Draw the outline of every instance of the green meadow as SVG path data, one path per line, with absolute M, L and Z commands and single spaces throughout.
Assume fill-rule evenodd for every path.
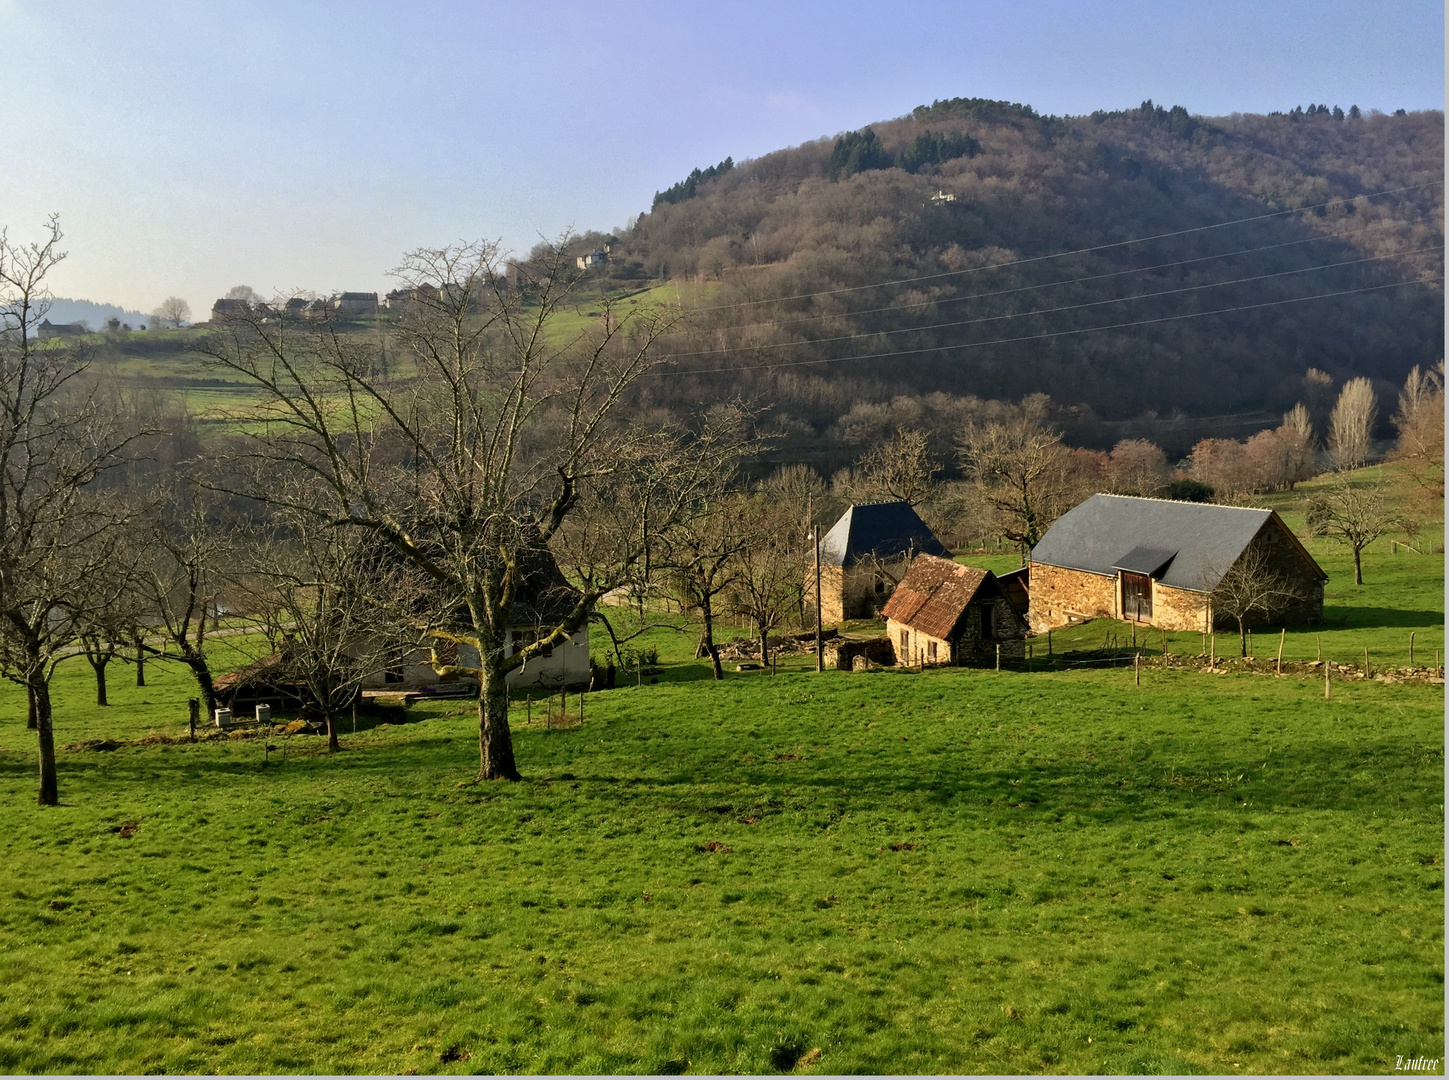
M 113 670 L 111 708 L 97 710 L 85 662 L 68 660 L 56 678 L 62 807 L 34 807 L 35 750 L 14 688 L 0 690 L 0 799 L 8 809 L 0 884 L 0 1070 L 31 1072 L 1384 1072 L 1399 1055 L 1444 1058 L 1443 686 L 1343 681 L 1326 702 L 1317 680 L 1148 668 L 1138 688 L 1124 669 L 1022 673 L 958 670 L 814 674 L 803 659 L 713 683 L 687 629 L 650 631 L 661 674 L 586 698 L 584 720 L 546 728 L 542 703 L 517 702 L 517 746 L 524 782 L 476 784 L 476 722 L 469 702 L 430 702 L 346 733 L 338 756 L 306 736 L 180 742 L 190 687 L 180 668 L 149 664 L 147 688 Z M 1323 630 L 1324 648 L 1397 640 L 1411 623 L 1442 629 L 1442 561 L 1374 552 L 1361 597 L 1331 564 L 1330 607 L 1350 624 Z M 121 744 L 106 752 L 81 745 L 104 737 Z

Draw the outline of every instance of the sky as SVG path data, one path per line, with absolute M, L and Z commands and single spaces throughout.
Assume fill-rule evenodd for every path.
M 521 251 L 568 228 L 615 228 L 647 209 L 655 191 L 729 155 L 737 161 L 895 116 L 937 98 L 972 96 L 1023 102 L 1044 113 L 1073 114 L 1134 106 L 1147 98 L 1203 115 L 1266 111 L 1316 103 L 1386 110 L 1444 108 L 1444 7 L 1438 0 L 1220 0 L 1210 3 L 1127 0 L 959 0 L 955 2 L 573 3 L 397 2 L 0 0 L 0 93 L 9 121 L 0 153 L 0 223 L 14 240 L 35 239 L 48 213 L 60 213 L 69 257 L 52 275 L 53 293 L 149 311 L 170 294 L 186 298 L 199 319 L 228 287 L 246 283 L 261 292 L 385 290 L 403 251 L 482 237 Z

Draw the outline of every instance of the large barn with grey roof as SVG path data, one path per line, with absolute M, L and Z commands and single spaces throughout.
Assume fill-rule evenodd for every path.
M 1324 572 L 1274 510 L 1097 494 L 1060 517 L 1031 552 L 1029 622 L 1035 632 L 1091 618 L 1117 618 L 1170 630 L 1207 631 L 1215 625 L 1212 595 L 1228 572 L 1254 548 L 1265 554 L 1268 567 L 1292 584 L 1295 595 L 1260 613 L 1258 621 L 1273 625 L 1313 624 L 1322 619 Z
M 917 554 L 950 557 L 950 553 L 911 506 L 904 500 L 851 505 L 821 540 L 821 566 L 822 622 L 831 623 L 873 616 L 879 612 Z M 808 589 L 813 599 L 813 580 Z

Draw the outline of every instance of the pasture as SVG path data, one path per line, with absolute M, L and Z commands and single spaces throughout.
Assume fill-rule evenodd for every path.
M 277 738 L 268 764 L 259 738 L 178 743 L 190 689 L 181 671 L 152 664 L 143 690 L 115 671 L 110 710 L 94 709 L 84 661 L 68 662 L 57 679 L 58 743 L 112 737 L 120 748 L 60 753 L 61 808 L 34 808 L 34 750 L 14 688 L 0 690 L 0 798 L 8 808 L 0 931 L 0 1067 L 8 1071 L 645 1072 L 1374 1072 L 1391 1070 L 1396 1055 L 1443 1057 L 1443 691 L 1438 685 L 1340 683 L 1327 703 L 1316 680 L 1149 670 L 1135 688 L 1129 671 L 890 673 L 736 673 L 717 685 L 692 659 L 692 634 L 656 630 L 661 682 L 589 695 L 583 724 L 517 726 L 521 784 L 475 784 L 476 719 L 466 701 L 420 704 L 402 722 L 364 728 L 333 758 L 314 737 Z M 1372 554 L 1362 604 L 1334 566 L 1330 610 L 1347 614 L 1342 644 L 1435 621 L 1442 645 L 1442 561 L 1393 577 L 1393 554 Z M 1374 630 L 1374 607 L 1415 613 Z

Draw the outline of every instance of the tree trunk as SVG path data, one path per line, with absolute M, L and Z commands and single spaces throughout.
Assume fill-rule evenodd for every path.
M 1247 657 L 1247 641 L 1245 623 L 1244 619 L 1240 617 L 1237 620 L 1239 630 L 1240 642 L 1240 657 Z
M 208 723 L 214 717 L 217 701 L 212 676 L 204 656 L 189 649 L 183 656 L 183 660 L 191 671 L 197 683 L 201 694 L 205 717 Z
M 95 674 L 96 688 L 96 703 L 98 707 L 108 707 L 106 668 L 111 658 L 108 654 L 98 658 L 89 660 Z
M 329 753 L 335 753 L 339 751 L 338 733 L 335 710 L 328 707 L 324 714 L 328 738 L 328 747 Z
M 763 666 L 768 666 L 769 662 L 768 651 L 768 631 L 762 622 L 759 627 L 760 658 Z
M 482 660 L 482 677 L 480 681 L 479 712 L 479 746 L 480 760 L 479 779 L 495 780 L 499 779 L 514 780 L 522 779 L 515 762 L 511 734 L 508 722 L 509 690 L 504 672 L 495 663 L 491 664 L 485 656 Z
M 1362 585 L 1363 581 L 1361 565 L 1361 547 L 1355 546 L 1353 550 L 1354 558 L 1355 580 L 1355 585 Z
M 33 691 L 27 683 L 27 700 L 28 704 L 27 725 L 27 730 L 37 730 L 38 726 L 35 698 Z
M 27 684 L 34 701 L 39 751 L 39 774 L 38 805 L 43 806 L 58 806 L 58 790 L 52 720 L 52 710 L 48 684 L 37 663 Z
M 713 621 L 712 606 L 707 598 L 701 605 L 701 610 L 703 618 L 703 630 L 702 643 L 711 661 L 714 680 L 723 680 L 723 672 L 718 649 L 713 636 Z
M 143 642 L 138 638 L 136 642 L 135 656 L 136 678 L 136 687 L 145 687 L 145 654 Z

